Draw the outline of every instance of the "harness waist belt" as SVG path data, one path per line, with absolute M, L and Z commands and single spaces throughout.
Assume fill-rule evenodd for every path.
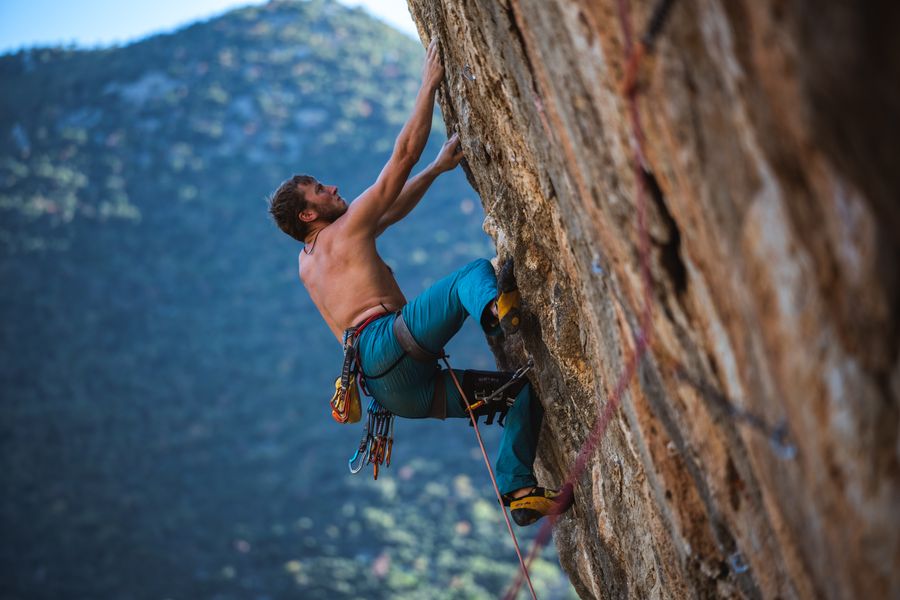
M 415 339 L 404 320 L 401 312 L 398 311 L 393 327 L 394 334 L 404 352 L 415 360 L 426 363 L 436 361 L 445 355 L 442 348 L 438 354 L 426 349 Z M 434 392 L 430 409 L 428 414 L 428 418 L 446 419 L 447 414 L 446 403 L 446 392 L 444 379 L 440 367 L 436 365 L 437 372 L 434 381 Z
M 353 336 L 358 337 L 367 326 L 377 320 L 391 314 L 390 312 L 381 312 L 370 316 L 363 320 L 358 324 L 347 329 L 344 332 L 345 339 L 349 336 Z
M 435 361 L 444 356 L 443 349 L 435 353 L 423 347 L 413 336 L 403 318 L 402 313 L 398 312 L 395 320 L 393 324 L 393 330 L 398 342 L 405 352 L 412 358 L 421 362 L 428 362 Z

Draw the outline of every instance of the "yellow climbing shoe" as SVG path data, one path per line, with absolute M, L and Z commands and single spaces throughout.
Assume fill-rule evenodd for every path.
M 509 496 L 504 496 L 504 504 L 510 507 L 510 512 L 513 519 L 519 526 L 528 526 L 545 516 L 562 514 L 570 508 L 573 502 L 573 491 L 572 484 L 568 484 L 558 491 L 541 487 L 536 487 L 526 495 L 520 498 L 513 498 Z
M 512 259 L 508 258 L 503 264 L 498 275 L 498 290 L 499 294 L 496 302 L 498 315 L 501 327 L 506 334 L 513 334 L 518 331 L 521 321 L 521 299 L 514 273 L 514 264 Z

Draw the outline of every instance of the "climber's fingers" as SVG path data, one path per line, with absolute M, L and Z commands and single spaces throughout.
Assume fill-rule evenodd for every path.
M 451 170 L 457 166 L 463 157 L 462 147 L 460 142 L 458 133 L 454 133 L 443 145 L 439 154 L 435 162 L 440 169 L 447 170 Z
M 423 82 L 427 85 L 433 88 L 437 88 L 443 78 L 444 73 L 444 69 L 441 63 L 438 42 L 436 36 L 428 46 L 425 63 L 423 69 Z
M 446 145 L 452 154 L 452 160 L 454 167 L 459 164 L 459 163 L 463 157 L 463 150 L 461 142 L 460 142 L 458 133 L 454 133 L 446 143 Z
M 460 162 L 464 156 L 462 145 L 461 143 L 458 143 L 454 146 L 452 146 L 454 150 L 453 159 L 456 165 Z

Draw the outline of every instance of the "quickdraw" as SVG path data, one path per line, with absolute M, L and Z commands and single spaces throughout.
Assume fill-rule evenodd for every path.
M 628 56 L 621 88 L 623 95 L 631 98 L 636 92 L 638 81 L 638 70 L 646 55 L 653 52 L 655 42 L 666 22 L 674 4 L 674 0 L 659 0 L 648 22 L 644 33 L 631 50 Z
M 394 415 L 382 406 L 373 398 L 370 402 L 367 409 L 367 422 L 365 430 L 355 454 L 348 460 L 348 466 L 351 473 L 355 474 L 360 472 L 366 464 L 372 464 L 374 480 L 378 477 L 380 466 L 390 467 L 394 433 Z
M 511 394 L 503 394 L 509 389 L 521 383 L 527 374 L 534 366 L 533 360 L 529 359 L 526 364 L 513 373 L 510 379 L 492 391 L 473 391 L 475 401 L 467 405 L 466 410 L 471 413 L 477 418 L 483 415 L 487 415 L 486 424 L 492 424 L 495 414 L 499 414 L 498 422 L 501 426 L 509 409 L 515 402 L 518 391 L 522 388 L 520 384 Z

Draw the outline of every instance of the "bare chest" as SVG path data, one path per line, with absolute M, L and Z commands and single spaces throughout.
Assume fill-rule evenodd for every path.
M 322 246 L 321 243 L 308 254 L 301 252 L 299 259 L 299 276 L 314 303 L 333 330 L 349 326 L 355 315 L 368 308 L 387 302 L 394 306 L 401 306 L 405 301 L 391 270 L 375 249 L 374 243 L 367 245 L 347 245 L 339 249 L 332 245 Z

